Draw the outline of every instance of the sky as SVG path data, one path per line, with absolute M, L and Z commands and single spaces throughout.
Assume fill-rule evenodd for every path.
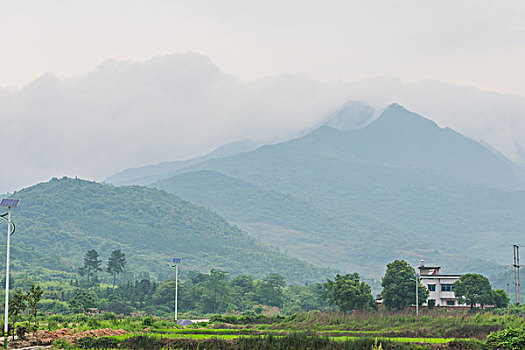
M 140 0 L 93 0 L 89 1 L 63 0 L 30 1 L 22 0 L 3 0 L 0 4 L 0 34 L 3 50 L 0 59 L 0 86 L 22 86 L 45 72 L 54 72 L 61 76 L 68 76 L 88 71 L 106 58 L 145 60 L 157 55 L 194 52 L 207 56 L 225 71 L 245 80 L 286 72 L 297 73 L 321 80 L 355 80 L 367 77 L 388 75 L 407 81 L 429 79 L 462 85 L 470 85 L 487 90 L 525 95 L 525 72 L 522 68 L 525 57 L 525 3 L 521 1 L 488 1 L 484 0 L 444 1 L 409 0 L 393 1 L 312 1 L 278 0 L 252 1 L 234 0 L 216 1 Z
M 11 191 L 56 176 L 68 175 L 100 180 L 123 168 L 196 156 L 227 142 L 248 138 L 274 142 L 292 137 L 306 130 L 349 99 L 359 99 L 380 108 L 391 102 L 396 102 L 490 145 L 514 160 L 518 160 L 525 141 L 525 68 L 525 3 L 521 1 L 317 1 L 199 1 L 153 0 L 145 1 L 5 0 L 0 2 L 0 99 L 1 137 L 11 139 L 0 158 L 3 164 L 9 161 L 14 175 L 4 175 L 0 182 L 0 192 Z

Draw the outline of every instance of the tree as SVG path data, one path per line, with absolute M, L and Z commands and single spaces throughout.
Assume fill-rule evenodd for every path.
M 30 314 L 29 317 L 29 323 L 31 326 L 31 319 L 35 320 L 34 321 L 34 330 L 38 329 L 37 328 L 37 320 L 38 304 L 40 301 L 44 291 L 43 291 L 39 285 L 31 285 L 31 286 L 30 290 L 26 293 L 26 298 Z
M 26 295 L 19 289 L 15 291 L 15 292 L 10 299 L 9 304 L 9 315 L 14 328 L 16 327 L 16 323 L 20 320 L 20 315 L 27 309 L 27 303 Z M 14 340 L 15 332 L 13 332 L 13 342 Z
M 470 273 L 461 276 L 460 279 L 454 282 L 454 293 L 460 304 L 469 304 L 472 310 L 476 304 L 481 304 L 483 306 L 494 302 L 494 294 L 490 283 L 488 279 L 482 275 Z
M 257 283 L 257 294 L 260 302 L 265 305 L 282 307 L 283 303 L 283 288 L 285 285 L 285 278 L 281 275 L 277 273 L 271 273 Z
M 370 286 L 364 282 L 360 282 L 359 274 L 355 273 L 353 274 L 347 274 L 343 275 L 337 274 L 334 281 L 328 279 L 326 283 L 323 285 L 325 289 L 325 297 L 329 303 L 337 306 L 341 311 L 346 312 L 355 309 L 361 310 L 373 307 L 373 298 Z
M 201 307 L 203 312 L 208 313 L 217 313 L 225 311 L 229 305 L 230 301 L 229 294 L 229 289 L 227 272 L 212 269 L 209 275 L 206 275 L 206 279 L 202 284 L 204 288 L 201 297 Z
M 507 308 L 509 304 L 510 300 L 505 290 L 501 289 L 496 289 L 498 290 L 494 290 L 493 294 L 494 300 L 494 304 L 495 304 L 497 308 Z
M 91 274 L 102 270 L 100 266 L 101 264 L 101 260 L 99 260 L 99 256 L 97 251 L 93 249 L 87 252 L 84 257 L 84 263 L 83 267 L 79 268 L 79 272 L 82 277 L 85 273 L 87 275 L 87 279 L 88 289 L 91 285 L 90 284 L 90 278 Z
M 178 306 L 179 312 L 189 311 L 197 308 L 196 303 L 200 300 L 202 288 L 198 288 L 190 283 L 182 283 L 179 280 L 178 285 Z M 166 312 L 173 312 L 174 308 L 175 292 L 175 280 L 170 280 L 165 282 L 164 282 L 157 287 L 151 298 L 152 304 L 161 307 Z
M 130 315 L 133 310 L 130 306 L 127 305 L 124 301 L 120 300 L 115 300 L 108 302 L 108 303 L 106 307 L 107 311 L 112 312 L 118 315 Z
M 78 313 L 84 312 L 91 308 L 95 307 L 96 303 L 95 296 L 89 291 L 81 290 L 77 290 L 69 302 L 70 308 L 73 312 Z
M 121 273 L 123 270 L 127 262 L 126 261 L 125 254 L 119 250 L 114 250 L 108 260 L 106 271 L 113 276 L 113 290 L 115 287 L 116 275 Z
M 382 292 L 383 300 L 383 305 L 388 309 L 392 309 L 401 310 L 405 309 L 411 305 L 415 304 L 415 271 L 405 260 L 396 260 L 388 264 L 386 272 L 381 284 L 383 288 Z M 421 305 L 425 302 L 429 294 L 428 290 L 419 283 L 417 290 L 418 290 L 418 304 Z
M 230 295 L 233 303 L 237 310 L 244 310 L 251 309 L 253 305 L 257 304 L 257 296 L 255 292 L 255 288 L 254 283 L 252 276 L 245 274 L 237 276 L 230 281 Z

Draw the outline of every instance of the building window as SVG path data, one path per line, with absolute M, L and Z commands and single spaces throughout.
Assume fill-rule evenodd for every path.
M 455 301 L 453 300 L 447 300 L 446 303 L 447 306 L 453 306 L 455 305 Z
M 441 287 L 441 291 L 453 291 L 453 284 L 442 284 Z
M 437 286 L 434 284 L 428 284 L 428 290 L 432 292 L 436 290 L 435 287 Z

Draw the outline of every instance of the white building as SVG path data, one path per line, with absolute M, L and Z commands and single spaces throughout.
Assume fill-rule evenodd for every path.
M 430 291 L 427 302 L 422 305 L 427 306 L 429 300 L 435 300 L 435 306 L 456 307 L 461 306 L 456 299 L 453 289 L 453 283 L 459 279 L 462 275 L 444 275 L 440 274 L 440 267 L 434 266 L 425 266 L 424 260 L 421 260 L 419 268 L 420 282 L 423 285 Z

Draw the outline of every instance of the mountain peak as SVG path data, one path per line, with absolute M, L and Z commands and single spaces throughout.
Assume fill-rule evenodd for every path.
M 392 103 L 385 109 L 400 110 L 409 112 L 405 107 L 395 102 L 393 103 Z
M 409 110 L 397 103 L 392 103 L 383 111 L 377 119 L 367 126 L 367 129 L 383 129 L 385 128 L 391 130 L 404 130 L 408 132 L 412 132 L 416 131 L 420 132 L 442 130 L 435 122 Z

